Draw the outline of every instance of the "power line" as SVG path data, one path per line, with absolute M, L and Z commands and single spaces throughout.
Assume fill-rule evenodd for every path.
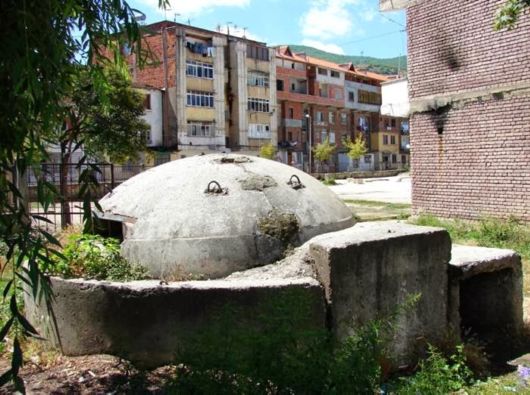
M 384 14 L 385 13 L 381 12 L 378 14 L 385 19 L 404 28 L 406 27 L 406 26 L 399 22 L 398 22 Z
M 375 39 L 387 36 L 392 35 L 396 33 L 401 33 L 406 31 L 405 29 L 401 29 L 401 30 L 394 31 L 382 34 L 353 41 L 343 43 L 339 44 L 343 46 L 346 45 L 348 45 L 366 41 Z

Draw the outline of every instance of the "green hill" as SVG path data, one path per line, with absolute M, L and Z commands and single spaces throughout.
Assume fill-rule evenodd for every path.
M 398 69 L 402 72 L 406 72 L 407 66 L 407 60 L 406 56 L 382 59 L 364 56 L 342 55 L 334 54 L 311 47 L 300 45 L 289 45 L 289 46 L 293 52 L 305 52 L 307 55 L 340 64 L 352 62 L 354 66 L 360 69 L 376 72 L 382 74 L 398 74 Z

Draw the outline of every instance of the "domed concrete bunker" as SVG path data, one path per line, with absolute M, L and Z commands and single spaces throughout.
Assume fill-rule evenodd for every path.
M 174 280 L 190 278 L 218 278 L 234 272 L 273 262 L 282 257 L 286 249 L 300 244 L 319 234 L 345 229 L 353 225 L 352 213 L 331 191 L 314 178 L 292 167 L 263 158 L 228 154 L 215 154 L 187 158 L 158 166 L 130 179 L 100 200 L 102 211 L 96 214 L 101 220 L 121 223 L 123 233 L 122 254 L 130 261 L 147 267 L 153 277 Z

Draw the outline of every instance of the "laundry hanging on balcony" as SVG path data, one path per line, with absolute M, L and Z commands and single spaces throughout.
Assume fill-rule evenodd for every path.
M 212 57 L 215 55 L 215 48 L 206 44 L 194 42 L 187 41 L 186 46 L 191 52 L 195 53 L 200 54 L 205 57 L 207 56 Z

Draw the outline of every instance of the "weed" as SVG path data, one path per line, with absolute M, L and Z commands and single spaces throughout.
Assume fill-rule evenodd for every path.
M 323 181 L 321 182 L 325 185 L 331 186 L 332 185 L 336 185 L 336 179 L 333 177 L 325 177 Z
M 400 384 L 396 393 L 405 395 L 428 394 L 439 395 L 450 393 L 461 390 L 465 385 L 471 382 L 472 378 L 471 372 L 467 366 L 462 344 L 457 347 L 456 353 L 446 359 L 435 347 L 429 345 L 429 355 L 427 359 L 420 361 L 417 373 L 412 376 L 400 379 Z
M 106 238 L 96 235 L 72 233 L 67 237 L 67 241 L 64 246 L 62 252 L 63 257 L 54 257 L 54 266 L 50 267 L 46 266 L 41 269 L 45 272 L 54 275 L 58 275 L 66 278 L 81 277 L 88 279 L 123 281 L 132 281 L 147 278 L 147 270 L 140 266 L 131 264 L 120 255 L 120 248 L 118 240 L 111 238 Z

